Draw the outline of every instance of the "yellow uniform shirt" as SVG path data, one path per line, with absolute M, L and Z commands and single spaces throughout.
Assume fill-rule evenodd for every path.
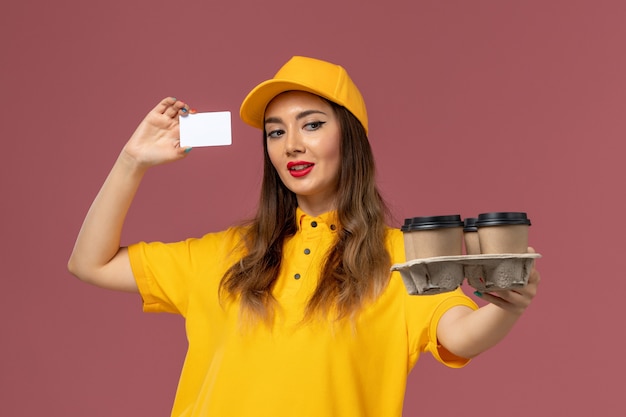
M 225 272 L 242 254 L 233 251 L 241 237 L 241 229 L 235 228 L 172 244 L 143 242 L 129 247 L 130 260 L 144 304 L 144 311 L 178 313 L 185 317 L 189 345 L 178 388 L 172 416 L 265 417 L 348 416 L 401 417 L 407 376 L 422 351 L 429 351 L 440 361 L 451 367 L 462 367 L 468 360 L 455 357 L 437 345 L 436 327 L 445 310 L 461 304 L 476 309 L 475 304 L 460 291 L 428 296 L 409 296 L 398 273 L 392 273 L 389 285 L 378 299 L 363 310 L 354 324 L 344 321 L 335 324 L 316 322 L 305 325 L 300 324 L 305 304 L 316 287 L 324 255 L 335 239 L 334 213 L 311 217 L 298 210 L 299 228 L 297 233 L 285 243 L 281 273 L 273 291 L 280 307 L 273 328 L 263 325 L 247 328 L 239 326 L 239 305 L 235 302 L 220 302 L 218 298 L 219 283 Z M 394 263 L 404 262 L 403 238 L 399 229 L 389 229 L 386 245 Z

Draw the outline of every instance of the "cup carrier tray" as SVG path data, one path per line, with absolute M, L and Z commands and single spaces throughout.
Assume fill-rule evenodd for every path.
M 513 254 L 491 254 L 448 256 L 414 259 L 404 263 L 392 265 L 391 271 L 397 271 L 401 274 L 405 287 L 410 295 L 429 295 L 452 291 L 459 287 L 467 277 L 468 284 L 479 291 L 509 290 L 525 286 L 528 282 L 528 278 L 535 259 L 540 258 L 540 254 L 535 253 Z

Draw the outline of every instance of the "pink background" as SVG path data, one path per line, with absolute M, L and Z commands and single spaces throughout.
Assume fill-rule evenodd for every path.
M 529 416 L 625 416 L 624 307 L 620 305 L 624 288 L 624 142 L 626 129 L 626 2 L 619 0 L 440 1 L 432 0 L 340 1 L 130 1 L 6 1 L 0 12 L 1 49 L 0 112 L 2 142 L 0 226 L 2 235 L 0 325 L 0 414 L 8 416 L 167 416 L 170 410 L 186 346 L 182 319 L 176 316 L 142 314 L 139 296 L 104 291 L 81 283 L 66 272 L 66 262 L 85 213 L 122 146 L 143 116 L 161 97 L 172 95 L 184 99 L 199 111 L 232 110 L 234 142 L 231 147 L 195 149 L 185 161 L 155 169 L 146 178 L 129 216 L 123 243 L 141 240 L 177 240 L 223 228 L 253 213 L 258 194 L 261 156 L 260 133 L 238 121 L 238 105 L 252 86 L 269 77 L 292 55 L 309 55 L 345 65 L 367 100 L 370 116 L 370 138 L 377 157 L 380 185 L 396 216 L 396 226 L 409 216 L 459 213 L 466 218 L 486 211 L 525 210 L 532 219 L 531 244 L 544 256 L 538 263 L 543 279 L 537 299 L 505 341 L 461 370 L 450 370 L 424 355 L 409 378 L 404 415 Z

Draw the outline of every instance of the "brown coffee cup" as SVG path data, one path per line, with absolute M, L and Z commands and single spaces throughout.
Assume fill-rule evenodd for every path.
M 463 242 L 463 224 L 460 215 L 448 215 L 444 216 L 431 216 L 417 217 L 406 219 L 402 229 L 404 235 L 406 259 L 408 260 L 444 256 L 454 256 L 462 254 Z
M 476 220 L 476 225 L 481 254 L 527 253 L 528 248 L 528 243 L 529 227 L 531 223 L 526 214 L 522 212 L 494 212 L 480 214 Z
M 481 253 L 480 248 L 479 239 L 475 223 L 477 219 L 475 218 L 464 218 L 464 225 L 463 230 L 465 249 L 465 253 L 468 255 L 477 255 Z

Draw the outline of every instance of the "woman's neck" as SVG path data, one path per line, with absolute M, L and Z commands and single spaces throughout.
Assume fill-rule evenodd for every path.
M 320 215 L 331 211 L 336 210 L 336 202 L 334 198 L 328 199 L 310 198 L 306 196 L 297 196 L 298 205 L 300 209 L 309 215 L 315 217 Z

